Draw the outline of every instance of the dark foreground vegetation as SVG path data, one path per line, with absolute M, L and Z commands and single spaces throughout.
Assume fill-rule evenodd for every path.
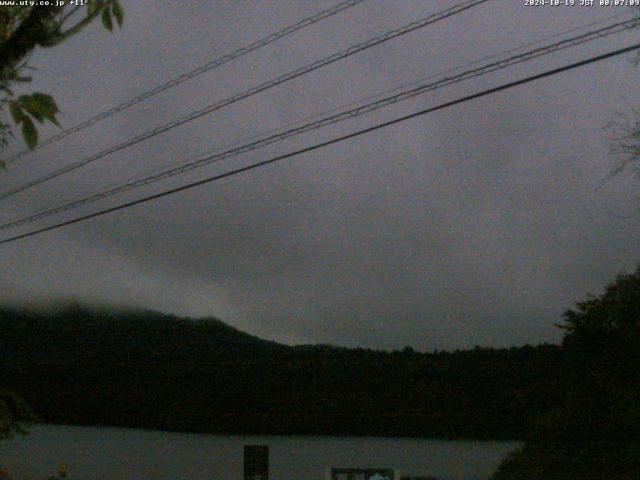
M 580 479 L 636 480 L 640 478 L 640 267 L 634 274 L 620 275 L 607 288 L 604 294 L 577 304 L 577 309 L 566 313 L 564 326 L 566 333 L 562 345 L 564 369 L 571 374 L 560 383 L 559 401 L 552 409 L 538 412 L 532 423 L 526 444 L 506 460 L 494 477 L 495 480 L 531 480 Z

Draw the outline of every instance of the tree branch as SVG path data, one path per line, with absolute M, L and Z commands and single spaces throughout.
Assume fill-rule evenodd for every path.
M 65 22 L 82 8 L 81 6 L 77 5 L 72 8 L 68 13 L 63 16 L 59 23 L 60 28 L 64 23 Z
M 12 33 L 11 37 L 0 45 L 0 78 L 6 69 L 14 66 L 19 62 L 38 45 L 44 45 L 50 35 L 47 24 L 65 7 L 47 6 L 35 6 L 16 30 Z
M 70 28 L 63 32 L 59 32 L 48 40 L 47 44 L 42 46 L 50 47 L 54 46 L 66 40 L 72 36 L 80 32 L 85 27 L 94 20 L 97 16 L 101 14 L 104 9 L 113 3 L 113 0 L 108 0 L 99 8 L 97 8 L 86 17 Z

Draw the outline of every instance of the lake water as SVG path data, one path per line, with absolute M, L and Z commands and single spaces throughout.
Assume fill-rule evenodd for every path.
M 200 434 L 185 434 L 129 429 L 52 426 L 37 426 L 32 428 L 29 436 L 0 442 L 0 467 L 9 471 L 15 480 L 28 479 L 32 480 L 43 479 L 56 473 L 58 463 L 67 463 L 69 480 L 241 480 L 243 473 L 243 445 L 267 445 L 270 451 L 270 480 L 323 480 L 327 467 L 386 467 L 398 469 L 403 476 L 423 476 L 432 475 L 443 480 L 457 480 L 486 479 L 496 468 L 504 457 L 519 445 L 513 442 L 486 442 L 407 439 L 309 437 L 227 436 Z

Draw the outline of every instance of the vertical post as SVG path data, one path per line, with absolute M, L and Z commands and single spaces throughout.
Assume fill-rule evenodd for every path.
M 268 480 L 269 476 L 269 453 L 268 446 L 256 445 L 246 445 L 244 448 L 244 480 Z

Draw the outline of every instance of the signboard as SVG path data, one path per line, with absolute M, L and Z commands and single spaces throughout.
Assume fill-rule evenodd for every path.
M 397 480 L 393 469 L 385 468 L 332 468 L 330 473 L 331 475 L 330 480 Z
M 248 445 L 244 447 L 244 480 L 268 480 L 269 474 L 269 453 L 268 446 L 254 446 Z

